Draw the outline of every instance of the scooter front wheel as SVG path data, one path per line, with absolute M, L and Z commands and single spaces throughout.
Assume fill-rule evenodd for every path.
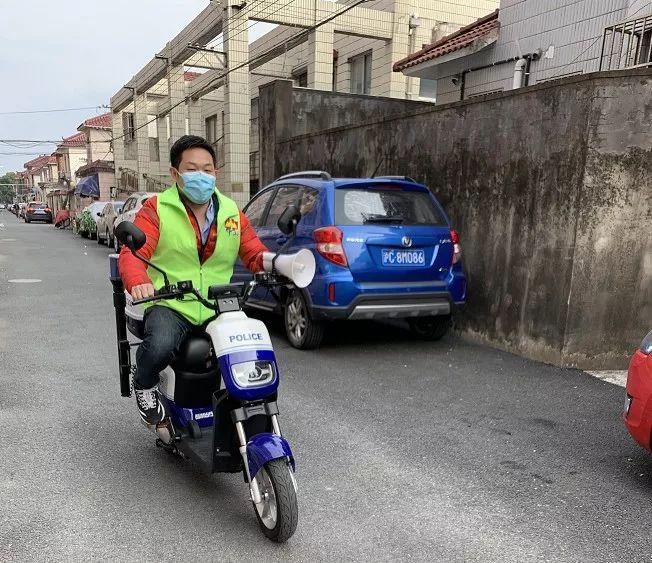
M 254 505 L 257 518 L 262 531 L 271 540 L 280 543 L 287 541 L 295 532 L 298 522 L 298 506 L 294 479 L 287 459 L 280 458 L 271 461 L 264 465 L 257 474 L 256 478 L 262 499 L 260 503 Z

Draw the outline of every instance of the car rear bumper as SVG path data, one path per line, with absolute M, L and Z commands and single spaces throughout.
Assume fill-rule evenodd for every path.
M 52 221 L 52 215 L 47 213 L 41 214 L 29 213 L 31 214 L 26 214 L 26 219 L 30 220 L 31 221 L 45 221 L 49 222 Z
M 651 363 L 649 357 L 639 351 L 633 356 L 629 366 L 626 390 L 628 410 L 624 414 L 624 420 L 630 434 L 640 445 L 648 450 L 652 449 L 651 441 L 652 433 L 652 373 L 650 369 Z
M 451 314 L 454 306 L 448 293 L 442 292 L 434 293 L 415 293 L 403 295 L 389 294 L 358 295 L 349 305 L 343 307 L 339 306 L 321 306 L 313 304 L 311 308 L 314 318 L 324 320 L 334 319 L 367 320 L 387 319 L 447 315 Z

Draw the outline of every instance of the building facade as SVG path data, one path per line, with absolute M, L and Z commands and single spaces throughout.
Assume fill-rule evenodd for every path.
M 218 157 L 218 183 L 242 205 L 257 188 L 259 170 L 257 109 L 258 87 L 279 78 L 293 80 L 297 86 L 357 94 L 412 99 L 432 97 L 428 89 L 422 89 L 418 78 L 407 77 L 391 72 L 393 62 L 464 25 L 497 7 L 497 0 L 376 0 L 359 5 L 351 1 L 337 3 L 320 0 L 297 0 L 280 7 L 272 0 L 258 0 L 240 6 L 214 1 L 122 88 L 111 99 L 117 183 L 130 189 L 159 189 L 167 184 L 169 164 L 167 154 L 171 143 L 187 132 L 207 137 L 215 147 Z M 276 28 L 249 45 L 248 30 L 256 21 L 278 24 Z
M 419 51 L 396 62 L 393 69 L 406 76 L 418 78 L 436 94 L 437 103 L 446 103 L 578 74 L 646 65 L 651 62 L 652 8 L 651 0 L 557 0 L 553 2 L 543 2 L 539 0 L 501 0 L 499 11 L 484 17 L 456 33 L 428 45 Z

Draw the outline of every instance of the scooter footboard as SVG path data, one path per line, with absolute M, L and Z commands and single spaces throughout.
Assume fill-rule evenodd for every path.
M 252 479 L 266 463 L 275 459 L 287 457 L 289 460 L 294 472 L 295 469 L 295 461 L 289 444 L 283 437 L 270 433 L 262 433 L 254 436 L 247 442 L 247 455 L 250 474 Z

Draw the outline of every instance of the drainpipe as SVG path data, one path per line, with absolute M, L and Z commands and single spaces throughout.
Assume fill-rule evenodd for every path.
M 517 60 L 515 64 L 514 71 L 513 84 L 512 89 L 520 89 L 523 85 L 523 81 L 525 72 L 525 68 L 528 62 L 528 58 L 522 57 Z

